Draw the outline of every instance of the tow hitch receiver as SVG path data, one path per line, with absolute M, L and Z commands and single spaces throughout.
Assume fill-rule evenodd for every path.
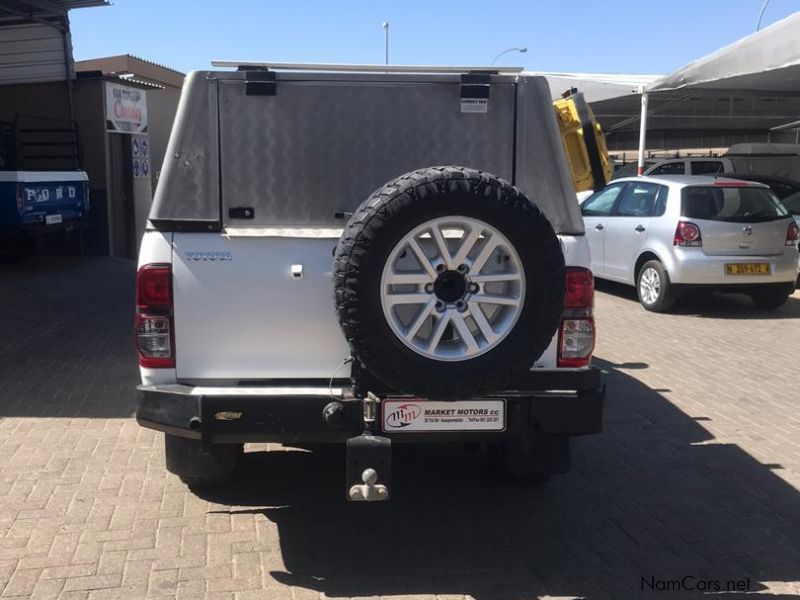
M 391 442 L 389 438 L 373 435 L 369 431 L 361 435 L 347 440 L 346 449 L 347 475 L 347 499 L 351 501 L 384 501 L 390 499 L 391 459 Z

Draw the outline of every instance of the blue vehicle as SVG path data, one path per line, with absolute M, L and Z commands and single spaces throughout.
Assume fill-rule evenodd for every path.
M 77 227 L 89 212 L 88 175 L 83 171 L 0 171 L 0 254 L 16 258 L 24 257 L 32 251 L 34 234 Z
M 73 123 L 18 115 L 14 123 L 0 123 L 0 258 L 22 259 L 33 251 L 35 236 L 60 230 L 69 230 L 81 227 L 85 222 L 89 209 L 89 188 L 87 173 L 80 169 L 80 154 L 76 127 Z

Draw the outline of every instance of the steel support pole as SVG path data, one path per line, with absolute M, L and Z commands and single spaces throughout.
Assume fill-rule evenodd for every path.
M 643 86 L 641 88 L 641 105 L 640 124 L 639 141 L 638 160 L 637 175 L 640 176 L 644 174 L 644 158 L 646 143 L 647 114 L 648 98 L 647 88 Z

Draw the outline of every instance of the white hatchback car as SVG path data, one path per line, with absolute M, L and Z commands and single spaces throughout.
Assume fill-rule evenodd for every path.
M 706 176 L 645 176 L 616 180 L 584 201 L 581 206 L 592 255 L 592 269 L 596 277 L 635 285 L 641 303 L 647 310 L 660 311 L 668 309 L 682 291 L 701 289 L 748 294 L 760 308 L 776 308 L 784 304 L 793 291 L 798 274 L 798 226 L 786 208 L 764 184 Z

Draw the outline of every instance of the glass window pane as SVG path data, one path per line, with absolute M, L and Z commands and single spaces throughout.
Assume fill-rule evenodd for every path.
M 788 211 L 772 192 L 765 188 L 737 187 L 708 187 L 693 186 L 682 189 L 682 214 L 685 218 L 729 222 L 751 223 L 782 219 L 789 215 Z
M 723 165 L 721 161 L 695 161 L 691 161 L 692 174 L 697 175 L 714 175 L 723 173 Z
M 644 182 L 638 183 L 629 184 L 616 209 L 616 215 L 621 216 L 645 217 L 652 215 L 655 205 L 656 199 L 660 186 L 650 183 Z
M 610 214 L 617 197 L 624 186 L 624 184 L 618 185 L 611 185 L 593 195 L 584 202 L 581 209 L 584 216 L 605 216 Z
M 685 163 L 682 161 L 677 161 L 679 162 L 667 163 L 662 165 L 653 170 L 649 175 L 681 175 L 685 174 Z

